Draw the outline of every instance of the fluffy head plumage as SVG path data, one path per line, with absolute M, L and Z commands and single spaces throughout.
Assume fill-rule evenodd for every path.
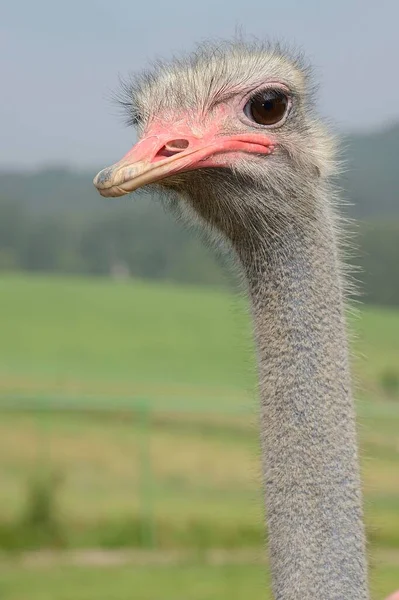
M 284 50 L 278 45 L 254 43 L 249 45 L 240 41 L 201 45 L 193 54 L 164 63 L 156 63 L 152 68 L 123 83 L 120 101 L 127 113 L 129 122 L 136 124 L 140 137 L 152 123 L 160 119 L 165 123 L 173 123 L 178 119 L 185 119 L 192 128 L 205 128 L 217 108 L 224 105 L 231 108 L 223 121 L 222 134 L 239 134 L 266 130 L 261 126 L 241 119 L 242 106 L 239 102 L 254 90 L 277 82 L 288 89 L 292 106 L 287 117 L 282 123 L 268 129 L 277 146 L 271 155 L 241 154 L 239 158 L 221 168 L 204 168 L 171 176 L 157 183 L 157 187 L 179 192 L 200 217 L 234 242 L 254 234 L 264 236 L 263 224 L 270 230 L 272 224 L 293 219 L 306 220 L 307 225 L 320 198 L 320 192 L 335 168 L 334 153 L 335 141 L 316 116 L 314 108 L 314 89 L 309 68 L 302 58 Z

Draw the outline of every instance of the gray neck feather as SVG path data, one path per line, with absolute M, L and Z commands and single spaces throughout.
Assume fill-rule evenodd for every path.
M 366 558 L 354 412 L 350 381 L 342 286 L 333 217 L 328 207 L 313 215 L 315 227 L 306 230 L 294 224 L 273 239 L 271 235 L 267 241 L 267 251 L 260 249 L 240 253 L 247 275 L 252 303 L 258 356 L 261 404 L 261 438 L 273 592 L 276 600 L 366 600 L 368 596 Z

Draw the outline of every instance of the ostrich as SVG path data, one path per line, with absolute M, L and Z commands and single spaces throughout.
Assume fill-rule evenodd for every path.
M 315 115 L 312 105 L 313 89 L 309 81 L 309 71 L 301 58 L 293 57 L 276 46 L 235 42 L 213 46 L 205 45 L 187 58 L 160 64 L 133 80 L 124 102 L 139 133 L 139 142 L 117 163 L 101 171 L 93 182 L 104 197 L 122 196 L 151 183 L 173 194 L 194 218 L 225 241 L 244 273 L 252 310 L 258 361 L 262 460 L 273 594 L 277 600 L 364 600 L 368 598 L 367 567 L 354 411 L 351 390 L 344 305 L 345 279 L 340 250 L 341 225 L 337 210 L 337 196 L 330 180 L 335 168 L 333 139 Z

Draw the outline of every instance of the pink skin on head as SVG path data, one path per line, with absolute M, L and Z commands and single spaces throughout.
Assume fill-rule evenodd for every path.
M 387 598 L 385 599 L 388 600 L 399 600 L 399 590 L 395 592 Z
M 241 153 L 269 154 L 274 151 L 275 144 L 269 135 L 263 132 L 226 135 L 222 133 L 228 110 L 221 105 L 214 118 L 205 125 L 194 125 L 188 115 L 183 118 L 165 121 L 159 120 L 152 122 L 141 140 L 116 164 L 103 170 L 96 176 L 94 183 L 103 196 L 119 196 L 130 192 L 144 185 L 155 182 L 180 172 L 207 167 L 223 167 L 238 159 Z

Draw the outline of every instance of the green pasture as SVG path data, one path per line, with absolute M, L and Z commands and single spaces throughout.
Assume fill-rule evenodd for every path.
M 0 562 L 0 597 L 9 600 L 99 600 L 103 598 L 151 600 L 267 598 L 264 568 L 256 565 L 204 565 L 202 556 L 211 549 L 263 551 L 263 514 L 256 413 L 255 377 L 252 342 L 245 300 L 216 290 L 96 279 L 7 276 L 0 277 L 0 547 L 5 553 Z M 350 318 L 354 339 L 354 367 L 360 390 L 357 403 L 367 526 L 370 545 L 374 598 L 381 598 L 399 585 L 399 397 L 394 385 L 388 389 L 383 383 L 387 373 L 394 381 L 399 369 L 399 312 L 366 307 Z M 20 551 L 40 551 L 48 546 L 64 550 L 99 548 L 111 553 L 117 548 L 148 548 L 165 553 L 187 551 L 198 557 L 197 564 L 167 566 L 112 566 L 112 557 L 106 567 L 44 563 L 34 567 L 19 560 Z
M 220 292 L 136 282 L 116 284 L 109 280 L 97 279 L 87 280 L 47 278 L 4 277 L 0 279 L 1 315 L 0 365 L 4 376 L 25 376 L 43 387 L 65 383 L 68 388 L 85 384 L 96 392 L 103 383 L 110 383 L 114 392 L 132 393 L 145 389 L 160 394 L 159 386 L 172 386 L 168 394 L 174 396 L 174 386 L 187 396 L 191 392 L 183 386 L 199 386 L 217 392 L 219 387 L 240 393 L 252 384 L 251 349 L 245 317 L 244 303 Z
M 36 546 L 49 541 L 63 547 L 89 547 L 147 546 L 163 548 L 192 548 L 260 546 L 263 540 L 263 517 L 258 439 L 255 420 L 251 416 L 186 414 L 182 413 L 166 414 L 155 411 L 149 415 L 150 421 L 143 422 L 141 413 L 92 414 L 88 413 L 3 413 L 0 425 L 0 501 L 1 511 L 0 542 L 6 547 Z M 384 416 L 371 411 L 361 418 L 360 437 L 368 532 L 373 547 L 399 548 L 399 488 L 398 465 L 399 409 L 394 408 Z M 50 471 L 58 482 L 50 491 L 54 496 L 54 511 L 37 531 L 31 528 L 21 538 L 7 529 L 12 523 L 23 522 L 36 477 L 44 477 Z M 52 521 L 54 517 L 57 527 L 54 535 Z M 151 527 L 150 538 L 144 527 Z M 48 529 L 48 537 L 41 537 Z
M 212 403 L 251 398 L 255 380 L 252 340 L 245 299 L 224 292 L 192 287 L 181 287 L 139 282 L 114 282 L 107 279 L 86 279 L 3 275 L 0 280 L 1 309 L 0 314 L 0 391 L 42 392 L 101 395 L 106 397 L 146 395 L 155 398 L 194 400 L 211 399 Z M 356 317 L 351 317 L 351 328 L 354 332 L 355 370 L 362 388 L 375 390 L 385 370 L 399 372 L 399 311 L 363 307 Z
M 130 600 L 134 598 L 138 600 L 221 600 L 271 600 L 268 574 L 263 566 L 249 565 L 234 565 L 222 566 L 200 565 L 149 567 L 126 566 L 120 567 L 79 567 L 43 566 L 36 568 L 9 568 L 0 573 L 0 596 L 7 600 L 107 600 Z M 398 587 L 398 569 L 395 564 L 373 568 L 372 600 L 381 600 Z

